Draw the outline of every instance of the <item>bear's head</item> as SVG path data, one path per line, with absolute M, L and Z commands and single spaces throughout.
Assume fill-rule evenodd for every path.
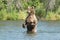
M 33 5 L 32 7 L 28 6 L 28 11 L 27 9 L 28 14 L 35 14 L 35 11 Z

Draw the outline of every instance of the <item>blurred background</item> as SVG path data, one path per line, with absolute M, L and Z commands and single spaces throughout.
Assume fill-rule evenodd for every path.
M 30 6 L 34 6 L 35 7 L 36 15 L 39 19 L 44 20 L 60 20 L 60 0 L 0 0 L 0 20 L 18 20 L 23 19 L 24 21 L 27 15 L 27 7 Z

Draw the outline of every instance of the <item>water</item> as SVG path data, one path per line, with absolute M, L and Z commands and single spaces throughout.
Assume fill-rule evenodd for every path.
M 0 40 L 60 40 L 60 21 L 39 21 L 37 28 L 37 33 L 32 34 L 26 33 L 26 27 L 24 30 L 21 25 L 23 22 L 24 21 L 0 21 Z

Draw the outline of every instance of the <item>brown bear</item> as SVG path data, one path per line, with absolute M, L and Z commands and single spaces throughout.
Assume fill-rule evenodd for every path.
M 27 32 L 36 32 L 37 23 L 37 19 L 35 15 L 35 10 L 33 6 L 31 7 L 29 6 L 27 11 L 28 15 L 26 18 L 24 25 L 23 23 L 23 27 L 24 29 L 26 25 L 27 28 Z

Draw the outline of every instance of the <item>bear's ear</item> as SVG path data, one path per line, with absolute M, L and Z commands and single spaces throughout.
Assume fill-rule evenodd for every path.
M 34 6 L 32 6 L 32 9 L 34 9 Z
M 31 8 L 31 12 L 34 14 L 35 14 L 35 10 L 33 5 Z

